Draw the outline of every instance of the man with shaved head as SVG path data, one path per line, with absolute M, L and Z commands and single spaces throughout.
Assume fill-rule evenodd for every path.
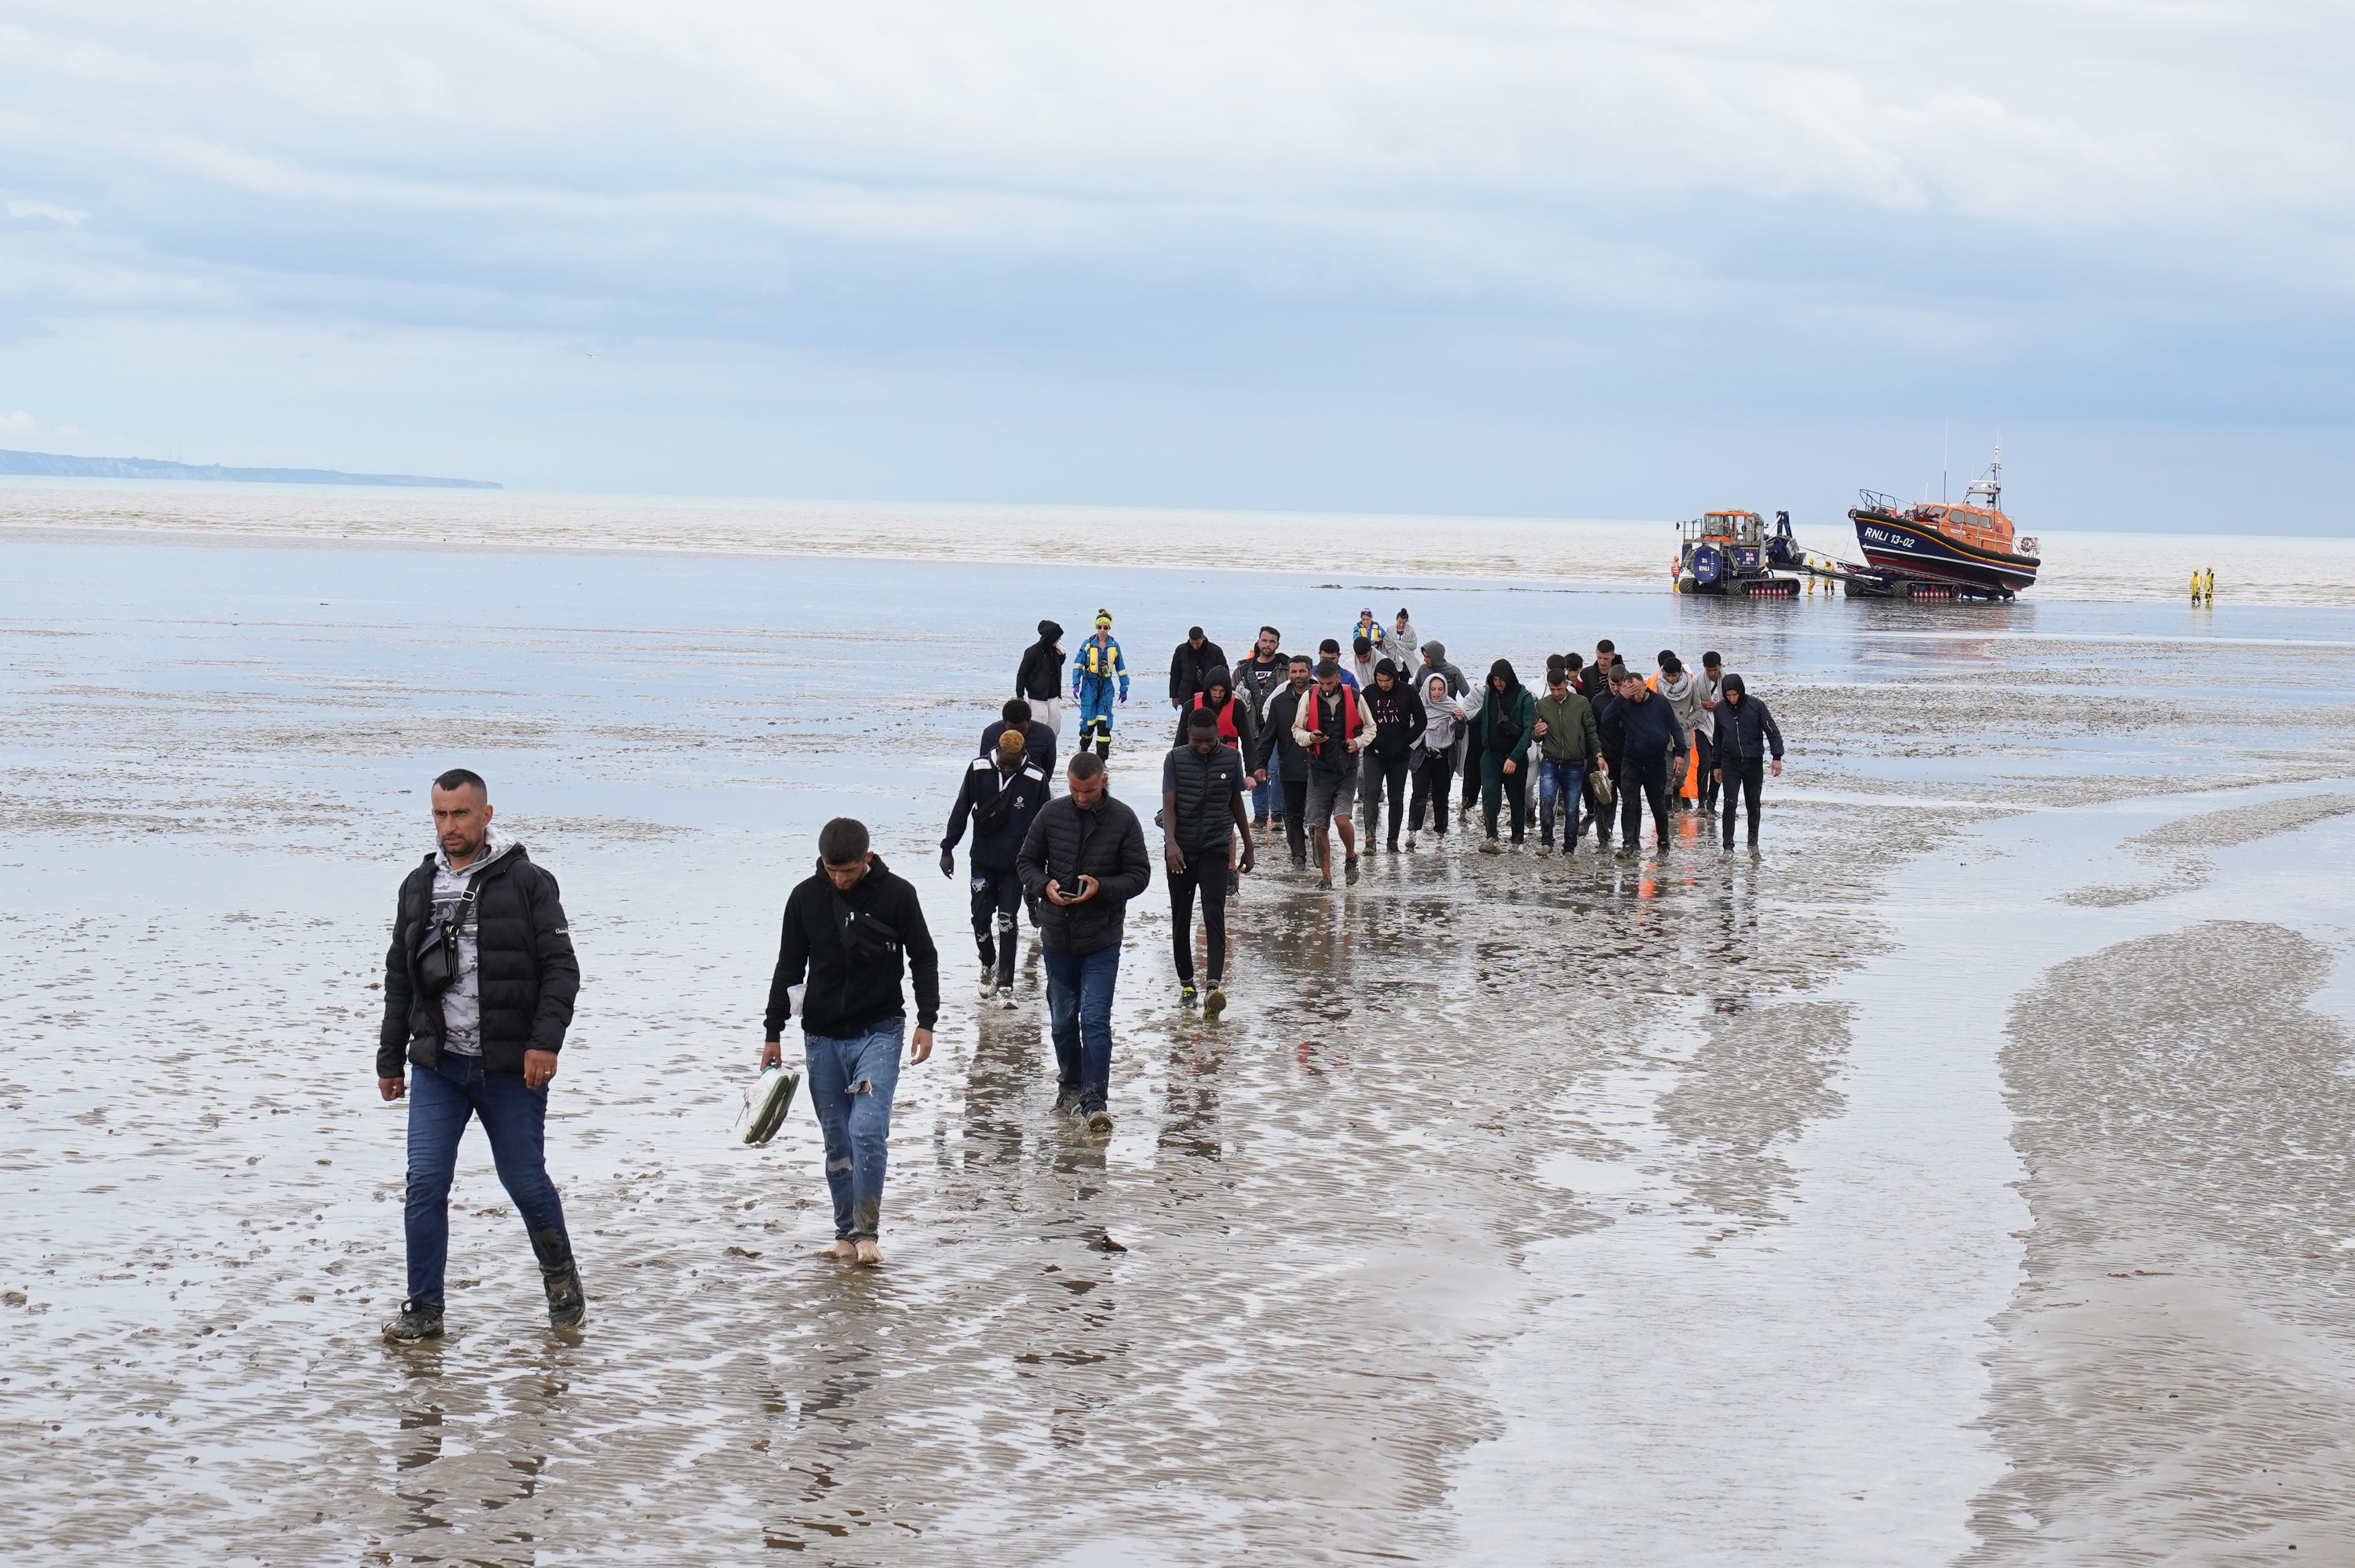
M 486 784 L 471 769 L 453 768 L 433 780 L 430 803 L 439 847 L 401 885 L 387 964 L 377 1072 L 382 1099 L 410 1098 L 405 1205 L 408 1297 L 383 1331 L 398 1342 L 442 1336 L 449 1233 L 447 1208 L 459 1143 L 468 1120 L 480 1118 L 500 1180 L 523 1219 L 540 1267 L 551 1325 L 574 1329 L 585 1319 L 585 1299 L 558 1194 L 545 1170 L 544 1132 L 549 1090 L 579 990 L 580 976 L 556 880 L 494 826 Z

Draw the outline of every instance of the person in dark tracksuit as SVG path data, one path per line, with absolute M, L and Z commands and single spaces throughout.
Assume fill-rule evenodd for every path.
M 408 1295 L 383 1333 L 398 1342 L 436 1339 L 442 1334 L 450 1196 L 460 1139 L 469 1119 L 480 1118 L 502 1183 L 521 1214 L 539 1265 L 551 1325 L 575 1329 L 585 1319 L 585 1298 L 559 1197 L 545 1168 L 544 1139 L 549 1095 L 580 988 L 580 973 L 556 880 L 495 828 L 485 783 L 471 770 L 453 769 L 434 779 L 430 797 L 439 848 L 400 885 L 384 982 L 385 1008 L 376 1060 L 382 1099 L 410 1098 L 405 1209 Z
M 1656 828 L 1658 849 L 1665 852 L 1670 841 L 1667 797 L 1669 752 L 1683 749 L 1684 733 L 1671 703 L 1646 687 L 1644 682 L 1623 665 L 1614 668 L 1614 717 L 1623 734 L 1623 754 L 1615 774 L 1621 800 L 1622 853 L 1636 849 L 1644 805 L 1649 802 Z
M 871 852 L 868 829 L 855 819 L 837 818 L 826 823 L 818 835 L 818 865 L 788 896 L 765 1018 L 762 1068 L 781 1063 L 781 1030 L 794 1012 L 793 989 L 799 985 L 809 1102 L 821 1131 L 837 1237 L 825 1253 L 847 1261 L 879 1264 L 880 1206 L 886 1173 L 890 1118 L 906 1023 L 902 968 L 913 981 L 918 1025 L 907 1042 L 911 1066 L 929 1059 L 940 1001 L 938 958 L 916 891 Z
M 1016 912 L 1024 898 L 1016 859 L 1032 820 L 1050 797 L 1047 776 L 1027 754 L 1022 736 L 1010 729 L 1001 734 L 996 757 L 974 759 L 965 773 L 942 842 L 940 863 L 944 877 L 955 874 L 954 849 L 971 821 L 975 838 L 971 867 L 971 916 L 981 971 L 978 990 L 984 1004 L 995 999 L 1003 1010 L 1014 1010 L 1013 973 L 1018 947 Z
M 1231 671 L 1236 695 L 1249 705 L 1254 734 L 1265 729 L 1267 705 L 1270 698 L 1284 687 L 1288 665 L 1280 652 L 1281 633 L 1272 626 L 1262 626 L 1251 653 Z M 1271 814 L 1282 818 L 1283 791 L 1280 780 L 1272 781 L 1259 760 L 1256 742 L 1241 750 L 1242 758 L 1253 770 L 1254 782 L 1252 793 L 1253 827 L 1267 827 Z
M 1781 777 L 1785 747 L 1779 728 L 1764 701 L 1747 694 L 1743 676 L 1728 673 L 1722 679 L 1722 694 L 1716 708 L 1716 747 L 1717 777 L 1723 789 L 1722 843 L 1727 850 L 1733 848 L 1737 788 L 1746 800 L 1749 846 L 1756 846 L 1759 841 L 1764 774 L 1769 766 L 1774 776 Z

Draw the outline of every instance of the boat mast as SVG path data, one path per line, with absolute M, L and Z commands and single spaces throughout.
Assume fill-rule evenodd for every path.
M 1991 510 L 2000 510 L 2000 445 L 1994 448 L 1994 454 L 1987 476 L 1973 481 L 1966 489 L 1966 505 L 1984 495 L 1987 506 Z

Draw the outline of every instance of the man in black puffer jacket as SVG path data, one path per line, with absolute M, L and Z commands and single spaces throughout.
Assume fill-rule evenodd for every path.
M 929 1059 L 940 1001 L 938 958 L 915 890 L 871 852 L 868 829 L 857 820 L 837 818 L 826 824 L 818 837 L 819 865 L 788 897 L 768 1003 L 761 1063 L 764 1068 L 781 1063 L 781 1028 L 794 1012 L 793 989 L 800 985 L 809 1100 L 820 1126 L 837 1233 L 830 1253 L 846 1261 L 881 1262 L 879 1237 L 891 1102 L 906 1022 L 901 981 L 903 956 L 916 992 L 917 1027 L 908 1044 L 911 1066 Z
M 435 779 L 430 800 L 441 850 L 406 877 L 398 896 L 377 1063 L 380 1094 L 387 1102 L 410 1094 L 405 1219 L 409 1296 L 384 1332 L 398 1341 L 442 1335 L 448 1237 L 447 1204 L 460 1138 L 469 1118 L 480 1117 L 503 1184 L 518 1208 L 539 1263 L 552 1324 L 570 1328 L 584 1321 L 585 1301 L 557 1192 L 545 1170 L 544 1132 L 548 1097 L 581 981 L 556 880 L 494 829 L 485 784 L 477 773 L 455 768 Z
M 1070 793 L 1049 803 L 1034 820 L 1017 863 L 1026 891 L 1044 900 L 1040 926 L 1053 1039 L 1060 1073 L 1059 1112 L 1078 1114 L 1092 1132 L 1109 1132 L 1113 1124 L 1106 1107 L 1111 1051 L 1110 1015 L 1118 969 L 1126 903 L 1149 885 L 1152 864 L 1135 811 L 1110 796 L 1102 757 L 1083 751 L 1072 758 L 1066 777 Z

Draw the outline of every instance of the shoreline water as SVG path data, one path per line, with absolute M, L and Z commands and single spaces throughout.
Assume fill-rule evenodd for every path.
M 1576 1387 L 1557 1366 L 1498 1372 L 1549 1331 L 1584 1350 L 1651 1331 L 1639 1312 L 1559 1318 L 1553 1270 L 1622 1262 L 1732 1272 L 1817 1232 L 1838 1138 L 1857 1138 L 1894 1038 L 1869 988 L 1908 940 L 1905 880 L 1923 847 L 2027 830 L 1956 819 L 2108 801 L 2165 816 L 2254 774 L 2311 794 L 2355 774 L 2321 611 L 2227 605 L 2198 623 L 2246 634 L 2223 681 L 2176 611 L 2061 602 L 2000 616 L 1855 604 L 1700 607 L 1632 592 L 1581 602 L 1465 582 L 1424 628 L 1476 657 L 1615 634 L 1630 649 L 1707 638 L 1765 684 L 1795 747 L 1757 862 L 1688 841 L 1664 863 L 1420 855 L 1376 862 L 1365 888 L 1324 899 L 1276 872 L 1250 885 L 1239 912 L 1234 1010 L 1213 1030 L 1175 1009 L 1157 885 L 1132 915 L 1110 1145 L 1074 1144 L 1046 1116 L 1037 1016 L 960 1014 L 963 899 L 924 864 L 954 777 L 1035 615 L 1114 594 L 1144 699 L 1123 711 L 1115 787 L 1132 791 L 1167 739 L 1154 667 L 1187 619 L 1345 624 L 1356 599 L 1298 574 L 718 556 L 197 546 L 112 535 L 97 544 L 13 537 L 1 776 L 23 836 L 0 874 L 25 963 L 6 1023 L 12 1170 L 38 1196 L 8 1220 L 25 1332 L 6 1354 L 30 1417 L 0 1429 L 26 1499 L 27 1549 L 95 1562 L 132 1542 L 321 1558 L 361 1531 L 384 1553 L 519 1562 L 617 1544 L 732 1562 L 791 1545 L 868 1560 L 1032 1563 L 1128 1542 L 1132 1562 L 1336 1561 L 1373 1550 L 1449 1562 L 1483 1544 L 1449 1495 L 1528 1414 L 1508 1395 Z M 552 1149 L 589 1267 L 593 1330 L 577 1347 L 536 1332 L 513 1223 L 474 1149 L 461 1177 L 459 1335 L 426 1359 L 384 1351 L 368 1332 L 398 1274 L 399 1115 L 371 1103 L 363 1037 L 391 885 L 422 843 L 416 781 L 454 753 L 487 765 L 509 820 L 561 875 L 590 979 Z M 927 900 L 951 1001 L 936 1064 L 905 1075 L 893 1145 L 892 1268 L 862 1281 L 795 1260 L 820 1231 L 811 1129 L 749 1152 L 728 1139 L 784 884 L 807 867 L 809 831 L 838 809 L 858 811 Z M 1657 1123 L 1663 1202 L 1700 1194 L 1664 1234 L 1718 1237 L 1697 1263 L 1582 1204 L 1580 1175 L 1637 1160 L 1636 1112 Z M 2037 909 L 2117 871 L 2021 851 L 1981 884 Z M 1706 1417 L 1666 1382 L 1624 1383 L 1604 1413 L 1674 1434 Z M 1619 1494 L 1531 1502 L 1561 1540 L 1646 1517 Z M 2004 1044 L 1984 1019 L 1944 1045 L 1985 1072 Z M 1956 973 L 2019 989 L 2034 959 L 2006 950 Z M 1958 1521 L 1949 1477 L 1935 1527 L 1997 1542 L 2009 1516 Z M 1689 1319 L 1709 1343 L 1753 1329 L 1739 1314 Z M 2011 1462 L 2031 1468 L 2043 1440 L 2015 1419 Z M 1850 1181 L 1854 1224 L 1895 1223 Z M 130 1086 L 109 1070 L 125 1045 L 151 1065 Z
M 0 479 L 0 538 L 144 537 L 162 544 L 194 540 L 437 550 L 535 550 L 656 556 L 691 555 L 998 563 L 1019 560 L 1233 573 L 1279 569 L 1288 538 L 1366 540 L 1368 549 L 1327 553 L 1336 563 L 1371 556 L 1385 562 L 1369 593 L 1445 592 L 1470 582 L 1582 592 L 1665 591 L 1674 537 L 1671 522 L 921 503 L 844 503 L 492 492 L 294 493 L 283 486 Z M 2186 599 L 2190 571 L 2223 564 L 2220 592 L 2227 604 L 2355 606 L 2355 539 L 2323 536 L 2137 534 L 2044 529 L 2046 569 L 2024 600 L 2143 603 Z M 1845 516 L 1802 520 L 1802 545 L 1817 555 L 1855 559 L 1857 540 Z M 1423 584 L 1395 580 L 1401 573 L 1440 579 Z

